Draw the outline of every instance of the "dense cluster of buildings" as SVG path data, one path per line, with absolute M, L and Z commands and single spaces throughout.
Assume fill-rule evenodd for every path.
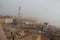
M 17 40 L 20 39 L 20 40 L 29 40 L 28 38 L 30 38 L 30 40 L 60 40 L 60 30 L 57 30 L 57 28 L 53 26 L 48 25 L 48 23 L 44 23 L 44 24 L 38 23 L 36 21 L 33 20 L 33 21 L 28 19 L 23 19 L 23 18 L 21 19 L 20 18 L 16 18 L 16 17 L 10 17 L 10 16 L 0 16 L 0 31 L 2 31 L 2 33 L 0 32 L 0 35 L 2 35 L 2 36 L 0 36 L 0 37 L 2 37 L 2 40 L 6 39 L 5 40 Z M 35 38 L 35 36 L 36 36 L 36 39 L 33 39 L 33 36 L 34 36 L 34 38 Z M 34 35 L 36 35 L 34 36 Z

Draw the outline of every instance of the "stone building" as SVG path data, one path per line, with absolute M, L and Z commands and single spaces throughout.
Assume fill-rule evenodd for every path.
M 0 15 L 0 23 L 13 23 L 13 17 L 8 17 L 10 16 L 5 17 L 1 17 Z

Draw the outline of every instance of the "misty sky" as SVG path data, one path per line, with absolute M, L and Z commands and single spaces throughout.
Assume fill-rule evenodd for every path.
M 21 12 L 22 10 L 21 15 L 22 17 L 26 17 L 29 18 L 27 17 L 34 18 L 38 19 L 38 21 L 43 22 L 47 22 L 52 25 L 59 27 L 60 27 L 60 0 L 0 0 L 0 15 L 4 15 L 5 17 L 5 15 L 16 16 L 18 12 L 18 8 L 21 4 L 21 9 L 22 7 Z

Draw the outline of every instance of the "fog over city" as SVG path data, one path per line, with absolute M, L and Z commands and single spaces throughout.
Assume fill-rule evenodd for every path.
M 5 16 L 17 16 L 19 6 L 21 6 L 21 16 L 27 18 L 33 18 L 37 20 L 39 21 L 37 22 L 43 22 L 41 23 L 46 22 L 47 22 L 51 25 L 55 26 L 60 27 L 60 0 L 0 0 L 0 15 Z

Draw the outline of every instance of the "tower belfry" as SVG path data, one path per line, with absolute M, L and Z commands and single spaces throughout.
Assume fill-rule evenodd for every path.
M 20 20 L 20 19 L 21 15 L 20 17 L 21 13 L 21 6 L 19 6 L 18 11 L 18 20 Z

